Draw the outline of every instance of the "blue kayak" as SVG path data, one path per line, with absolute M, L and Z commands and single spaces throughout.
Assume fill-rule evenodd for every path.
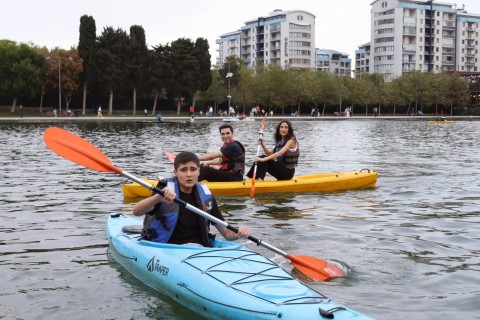
M 133 275 L 147 285 L 165 294 L 184 306 L 209 319 L 372 319 L 343 305 L 331 300 L 300 282 L 269 259 L 235 242 L 221 241 L 216 240 L 213 248 L 158 243 L 141 240 L 139 233 L 131 232 L 141 228 L 142 221 L 135 217 L 113 212 L 108 218 L 107 233 L 112 257 Z

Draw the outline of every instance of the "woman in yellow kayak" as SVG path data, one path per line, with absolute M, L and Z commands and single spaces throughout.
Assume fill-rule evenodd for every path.
M 282 120 L 278 125 L 274 134 L 275 144 L 274 150 L 270 150 L 265 146 L 262 135 L 259 137 L 260 143 L 265 155 L 255 158 L 256 163 L 252 167 L 247 174 L 249 178 L 253 177 L 254 168 L 257 164 L 256 178 L 263 181 L 267 172 L 278 180 L 288 180 L 292 179 L 295 173 L 295 168 L 297 165 L 300 152 L 297 139 L 296 139 L 292 125 L 289 120 Z

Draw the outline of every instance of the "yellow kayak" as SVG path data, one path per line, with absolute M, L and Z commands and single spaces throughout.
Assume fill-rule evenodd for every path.
M 355 189 L 362 188 L 375 187 L 378 175 L 376 171 L 367 169 L 363 169 L 359 171 L 326 173 L 296 176 L 293 179 L 281 181 L 273 179 L 266 179 L 263 181 L 256 181 L 255 186 L 255 194 L 270 193 L 278 193 L 287 192 L 291 193 L 312 192 L 324 192 Z M 250 178 L 244 181 L 234 182 L 203 182 L 211 191 L 214 196 L 249 196 L 252 183 Z M 144 187 L 134 182 L 126 182 L 122 186 L 124 197 L 146 197 L 151 195 L 151 191 Z M 156 185 L 158 181 L 152 180 L 145 180 L 148 184 Z
M 438 120 L 440 121 L 434 120 L 428 120 L 430 121 L 426 121 L 430 124 L 452 124 L 456 122 L 455 120 Z

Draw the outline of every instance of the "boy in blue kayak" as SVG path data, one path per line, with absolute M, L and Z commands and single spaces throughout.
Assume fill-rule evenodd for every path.
M 197 182 L 200 174 L 200 162 L 197 156 L 190 152 L 181 152 L 176 157 L 174 163 L 174 171 L 175 177 L 160 181 L 156 187 L 163 189 L 164 195 L 155 194 L 137 203 L 133 209 L 133 214 L 137 216 L 146 215 L 142 232 L 142 239 L 156 242 L 176 244 L 195 244 L 210 247 L 214 238 L 210 233 L 210 222 L 201 216 L 173 202 L 177 196 L 182 200 L 223 221 L 225 220 L 219 209 L 215 199 L 207 187 Z M 240 226 L 238 234 L 222 226 L 213 224 L 226 240 L 236 240 L 240 238 L 247 238 L 250 234 L 250 229 Z

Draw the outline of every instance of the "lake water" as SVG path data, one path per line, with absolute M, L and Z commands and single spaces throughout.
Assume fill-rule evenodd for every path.
M 302 152 L 297 174 L 354 170 L 368 168 L 379 172 L 377 188 L 328 193 L 259 195 L 252 199 L 245 197 L 220 197 L 218 201 L 229 223 L 249 225 L 254 235 L 293 255 L 309 255 L 341 265 L 348 271 L 347 277 L 323 283 L 310 282 L 311 287 L 333 299 L 377 319 L 480 319 L 480 149 L 478 145 L 480 121 L 461 121 L 448 125 L 432 125 L 422 121 L 375 120 L 336 121 L 293 121 Z M 197 319 L 196 315 L 133 278 L 109 256 L 105 228 L 108 213 L 113 211 L 130 212 L 135 203 L 124 199 L 121 191 L 122 177 L 88 170 L 54 154 L 44 145 L 43 132 L 51 123 L 0 123 L 1 156 L 0 219 L 0 319 Z M 200 153 L 218 150 L 221 144 L 218 133 L 219 123 L 170 124 L 148 123 L 113 123 L 92 121 L 87 123 L 62 122 L 54 124 L 80 135 L 100 148 L 116 166 L 139 177 L 169 176 L 174 169 L 161 152 L 189 150 Z M 236 138 L 246 144 L 249 166 L 255 154 L 259 122 L 234 123 Z M 290 271 L 289 261 L 263 248 L 246 242 L 249 247 L 262 253 Z M 266 128 L 267 145 L 271 145 L 273 132 L 278 120 L 268 120 Z

